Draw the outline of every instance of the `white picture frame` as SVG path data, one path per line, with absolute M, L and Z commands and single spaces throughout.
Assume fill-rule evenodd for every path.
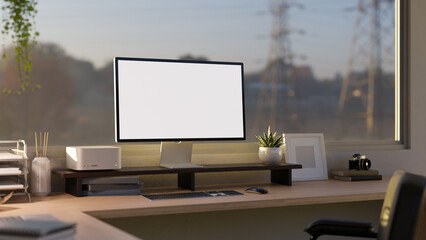
M 326 157 L 324 141 L 324 135 L 321 133 L 305 133 L 301 134 L 283 134 L 285 147 L 285 157 L 287 163 L 302 164 L 302 169 L 292 169 L 292 181 L 327 180 L 328 178 Z

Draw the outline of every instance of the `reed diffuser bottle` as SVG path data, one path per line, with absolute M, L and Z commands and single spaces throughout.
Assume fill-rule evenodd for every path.
M 47 196 L 51 191 L 51 170 L 50 161 L 47 157 L 48 133 L 46 132 L 43 133 L 43 143 L 42 140 L 42 134 L 41 131 L 39 137 L 40 141 L 40 145 L 41 151 L 39 151 L 37 141 L 37 133 L 35 133 L 36 156 L 32 162 L 31 181 L 31 193 L 36 196 Z

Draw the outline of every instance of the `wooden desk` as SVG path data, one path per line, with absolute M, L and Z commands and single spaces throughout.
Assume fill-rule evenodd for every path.
M 0 206 L 0 216 L 24 215 L 29 214 L 51 214 L 61 220 L 77 222 L 77 232 L 76 239 L 138 239 L 97 219 L 119 218 L 128 217 L 186 213 L 246 209 L 291 206 L 329 203 L 383 200 L 390 177 L 384 177 L 383 181 L 351 182 L 347 182 L 334 180 L 301 182 L 294 182 L 292 186 L 266 183 L 261 185 L 268 190 L 269 194 L 253 194 L 247 193 L 241 196 L 166 200 L 152 201 L 140 196 L 78 197 L 63 193 L 56 193 L 51 196 L 42 198 L 34 197 L 33 203 L 9 203 Z M 227 186 L 219 188 L 211 186 L 206 188 L 200 186 L 199 190 L 224 189 L 231 189 L 243 192 L 246 187 Z M 174 191 L 183 192 L 188 191 L 175 188 Z M 156 188 L 155 192 L 164 191 Z M 154 191 L 143 189 L 143 192 Z

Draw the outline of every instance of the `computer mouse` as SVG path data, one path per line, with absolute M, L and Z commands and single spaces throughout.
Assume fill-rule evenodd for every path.
M 252 187 L 245 190 L 248 192 L 256 192 L 262 194 L 267 194 L 268 192 L 266 189 L 254 187 Z

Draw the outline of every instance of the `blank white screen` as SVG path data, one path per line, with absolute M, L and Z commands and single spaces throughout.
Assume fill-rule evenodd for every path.
M 118 80 L 118 100 L 119 128 L 118 140 L 157 139 L 161 140 L 172 139 L 185 139 L 244 138 L 244 130 L 242 84 L 242 65 L 209 64 L 170 62 L 142 61 L 124 60 L 119 59 L 116 68 Z

